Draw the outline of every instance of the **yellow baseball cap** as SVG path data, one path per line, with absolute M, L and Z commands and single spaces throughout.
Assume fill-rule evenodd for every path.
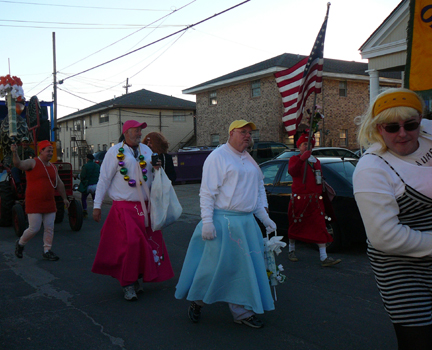
M 247 120 L 236 120 L 231 123 L 229 128 L 229 132 L 233 130 L 234 129 L 241 128 L 247 125 L 251 126 L 252 130 L 256 130 L 257 129 L 254 123 L 246 121 Z

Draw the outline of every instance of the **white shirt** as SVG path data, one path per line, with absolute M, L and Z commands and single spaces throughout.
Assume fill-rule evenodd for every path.
M 386 253 L 416 257 L 432 256 L 432 232 L 413 230 L 408 226 L 400 224 L 398 216 L 399 208 L 396 200 L 405 192 L 405 185 L 391 168 L 381 159 L 374 155 L 364 155 L 359 161 L 353 176 L 354 193 L 368 237 L 373 247 Z M 380 146 L 374 143 L 367 151 L 376 153 L 383 157 L 398 173 L 407 184 L 424 195 L 432 198 L 432 166 L 420 166 L 404 157 L 396 156 L 390 152 L 378 153 Z M 427 140 L 432 139 L 432 122 L 428 120 L 422 120 L 424 132 L 420 132 L 420 138 Z M 420 152 L 423 156 L 425 152 Z
M 117 156 L 119 148 L 122 147 L 122 143 L 118 143 L 109 149 L 105 156 L 101 167 L 99 179 L 96 190 L 96 195 L 94 205 L 94 209 L 100 209 L 107 190 L 110 198 L 116 201 L 140 201 L 139 190 L 143 193 L 143 197 L 146 202 L 149 199 L 144 188 L 146 184 L 150 190 L 153 179 L 153 175 L 151 161 L 151 156 L 152 152 L 150 148 L 144 144 L 140 144 L 139 148 L 147 163 L 146 167 L 147 171 L 147 182 L 144 181 L 141 169 L 139 165 L 139 161 L 133 156 L 133 149 L 125 144 L 123 145 L 125 158 L 123 160 L 128 171 L 127 175 L 136 181 L 136 186 L 132 187 L 128 185 L 128 181 L 124 181 L 124 176 L 120 172 L 119 160 Z M 143 186 L 138 185 L 140 180 L 143 184 Z
M 263 204 L 259 194 L 261 187 L 263 187 L 262 174 L 254 161 L 246 151 L 240 153 L 227 143 L 211 152 L 204 163 L 200 194 L 201 217 L 204 223 L 213 222 L 213 209 L 218 209 L 245 212 L 254 212 L 258 208 L 263 209 Z

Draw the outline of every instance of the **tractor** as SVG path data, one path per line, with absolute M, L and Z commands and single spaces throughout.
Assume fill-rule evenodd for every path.
M 25 213 L 25 187 L 26 183 L 25 172 L 21 172 L 20 183 L 16 183 L 12 174 L 13 163 L 10 148 L 12 143 L 22 144 L 23 137 L 34 141 L 31 147 L 34 151 L 35 156 L 37 156 L 37 142 L 45 139 L 49 139 L 49 125 L 46 112 L 46 118 L 37 97 L 33 96 L 28 103 L 16 101 L 16 124 L 17 128 L 16 137 L 13 138 L 9 137 L 9 124 L 10 107 L 8 115 L 3 120 L 0 125 L 0 226 L 9 226 L 13 225 L 16 235 L 20 237 L 28 226 L 27 216 Z M 70 203 L 68 211 L 69 225 L 73 231 L 79 231 L 83 223 L 83 212 L 81 202 L 75 199 L 73 195 L 73 172 L 72 165 L 69 163 L 54 161 L 52 163 L 57 169 L 60 178 L 65 185 L 66 193 Z M 64 204 L 59 192 L 56 190 L 55 197 L 57 210 L 55 223 L 60 223 L 63 221 L 65 210 Z M 51 142 L 54 149 L 54 153 L 53 160 L 57 160 L 56 147 L 56 142 Z M 2 110 L 2 105 L 0 100 L 0 113 Z M 20 115 L 25 114 L 25 118 Z

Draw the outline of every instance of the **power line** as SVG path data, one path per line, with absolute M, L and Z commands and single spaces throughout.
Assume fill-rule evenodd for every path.
M 44 29 L 53 29 L 74 30 L 129 30 L 132 28 L 128 27 L 109 27 L 103 28 L 105 27 L 72 27 L 74 28 L 68 27 L 62 27 L 44 26 L 40 26 L 12 25 L 8 25 L 0 24 L 0 27 L 27 28 Z M 187 25 L 166 25 L 168 26 L 163 26 L 166 27 L 184 27 Z M 148 28 L 159 28 L 157 27 L 145 27 Z M 133 25 L 136 26 L 138 25 Z
M 153 24 L 171 15 L 176 12 L 181 10 L 196 1 L 197 0 L 194 0 L 179 8 L 174 10 L 170 13 L 154 21 L 149 24 L 126 36 L 103 48 L 87 56 L 82 59 L 75 62 L 62 69 L 63 70 L 68 68 L 98 53 L 109 47 L 110 47 L 123 40 L 135 34 Z
M 98 26 L 103 26 L 101 25 L 110 26 L 117 26 L 138 27 L 143 27 L 143 24 L 133 24 L 127 23 L 129 24 L 111 23 L 90 23 L 68 22 L 60 22 L 38 21 L 16 20 L 4 19 L 0 19 L 0 22 L 8 22 L 29 23 L 50 24 L 72 25 Z M 160 26 L 163 27 L 183 27 L 187 25 L 176 24 L 172 24 L 174 25 L 170 25 Z M 175 11 L 171 12 L 172 13 Z M 113 28 L 116 29 L 118 28 Z
M 97 104 L 97 102 L 92 101 L 81 97 L 65 90 L 58 87 L 56 87 L 60 90 L 73 96 L 92 103 Z
M 147 9 L 127 8 L 118 8 L 104 7 L 86 6 L 72 5 L 50 4 L 38 3 L 28 2 L 24 2 L 10 1 L 0 0 L 0 2 L 7 3 L 11 3 L 15 5 L 28 5 L 49 6 L 61 7 L 78 8 L 96 9 L 101 10 L 114 10 L 135 11 L 152 11 L 165 12 L 169 10 L 166 10 Z
M 225 10 L 207 18 L 178 31 L 168 35 L 151 43 L 134 50 L 122 55 L 110 60 L 88 69 L 70 76 L 63 79 L 63 81 L 92 70 L 100 67 L 107 64 L 124 57 L 143 49 L 164 40 L 179 33 L 180 33 L 205 22 L 218 16 L 235 8 L 240 6 L 250 1 L 251 0 L 247 0 L 240 3 Z

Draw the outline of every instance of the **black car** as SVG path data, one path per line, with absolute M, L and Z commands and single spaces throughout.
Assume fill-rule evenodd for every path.
M 256 141 L 253 146 L 253 148 L 250 153 L 252 157 L 259 164 L 264 162 L 273 158 L 282 152 L 289 149 L 285 144 L 271 141 Z
M 366 236 L 363 223 L 353 195 L 353 189 L 352 176 L 358 160 L 353 158 L 323 157 L 317 156 L 321 163 L 323 177 L 335 191 L 336 195 L 332 202 L 336 218 L 337 220 L 327 221 L 328 232 L 333 236 L 333 242 L 329 244 L 327 248 L 329 252 L 337 250 L 350 243 L 361 242 L 366 242 Z M 264 176 L 264 184 L 269 205 L 269 214 L 271 218 L 276 224 L 278 228 L 278 235 L 287 236 L 288 224 L 288 207 L 291 196 L 292 177 L 288 173 L 288 165 L 289 159 L 274 159 L 261 164 L 260 166 Z

